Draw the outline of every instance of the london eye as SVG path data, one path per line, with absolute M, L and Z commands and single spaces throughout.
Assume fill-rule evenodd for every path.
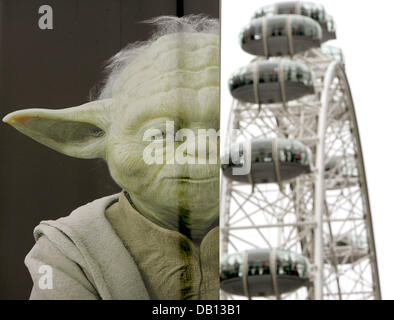
M 324 43 L 336 38 L 336 25 L 323 6 L 307 2 L 293 1 L 269 5 L 257 10 L 240 34 L 239 41 L 243 50 L 256 56 L 247 66 L 239 66 L 229 80 L 229 91 L 233 99 L 231 108 L 224 109 L 229 115 L 223 159 L 230 159 L 222 162 L 221 205 L 221 292 L 223 299 L 361 299 L 381 299 L 380 287 L 373 228 L 363 156 L 355 109 L 346 73 L 344 54 L 340 49 Z M 250 170 L 242 175 L 233 170 L 245 163 L 250 162 Z M 250 153 L 243 152 L 239 146 L 246 143 L 250 146 Z

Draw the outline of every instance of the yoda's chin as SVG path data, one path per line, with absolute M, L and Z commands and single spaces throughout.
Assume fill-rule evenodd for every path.
M 130 190 L 129 194 L 137 200 L 143 201 L 148 203 L 152 210 L 156 210 L 163 215 L 169 214 L 173 214 L 181 209 L 193 212 L 204 212 L 217 209 L 219 204 L 219 177 L 213 177 L 197 179 L 192 179 L 184 177 L 178 178 L 170 178 L 164 178 L 156 180 L 154 184 L 143 190 Z
M 218 202 L 219 197 L 219 181 L 218 177 L 199 179 L 179 178 L 163 179 L 161 184 L 164 192 L 163 196 L 166 196 L 168 200 L 172 199 L 174 204 L 185 209 L 191 210 L 206 209 L 213 206 Z
M 184 177 L 182 178 L 163 178 L 155 181 L 155 184 L 143 190 L 139 190 L 135 193 L 129 192 L 131 200 L 139 212 L 147 218 L 156 223 L 164 227 L 171 229 L 179 229 L 180 223 L 187 227 L 193 238 L 198 238 L 203 236 L 209 228 L 217 222 L 219 215 L 219 178 L 190 179 Z
M 166 179 L 171 180 L 174 182 L 185 184 L 203 184 L 214 183 L 218 181 L 218 178 L 216 177 L 206 178 L 198 179 L 194 179 L 186 177 L 182 177 L 184 178 L 168 178 Z

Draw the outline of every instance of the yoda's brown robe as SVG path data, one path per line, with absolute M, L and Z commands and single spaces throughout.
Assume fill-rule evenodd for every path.
M 160 227 L 140 215 L 130 204 L 122 193 L 94 201 L 77 209 L 70 216 L 53 221 L 44 221 L 33 230 L 36 243 L 25 259 L 25 263 L 29 270 L 34 283 L 30 299 L 36 299 L 215 299 L 219 299 L 219 234 L 218 227 L 211 229 L 202 240 L 199 246 L 180 233 Z M 42 276 L 49 276 L 41 266 L 50 266 L 52 270 L 53 287 L 49 290 Z

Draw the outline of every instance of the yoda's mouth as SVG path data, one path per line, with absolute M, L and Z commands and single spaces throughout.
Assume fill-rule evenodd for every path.
M 218 179 L 218 177 L 200 178 L 182 177 L 169 177 L 171 178 L 166 178 L 168 179 L 181 182 L 192 183 L 196 184 L 201 183 L 207 183 L 216 182 Z

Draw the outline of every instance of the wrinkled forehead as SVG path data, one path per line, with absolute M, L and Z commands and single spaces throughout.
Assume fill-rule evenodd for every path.
M 164 36 L 155 41 L 123 70 L 115 81 L 112 90 L 113 96 L 120 94 L 126 94 L 134 100 L 162 91 L 166 91 L 180 87 L 199 90 L 205 87 L 219 86 L 220 71 L 219 67 L 220 61 L 219 36 L 213 34 L 195 33 L 176 33 Z

